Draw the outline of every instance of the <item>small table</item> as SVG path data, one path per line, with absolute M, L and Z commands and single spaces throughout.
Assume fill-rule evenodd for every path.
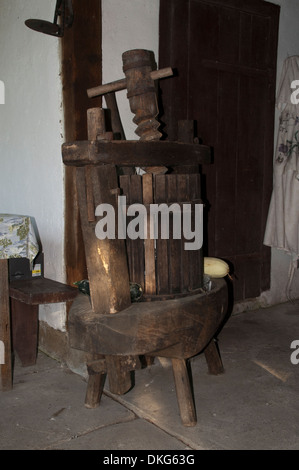
M 28 258 L 31 263 L 39 252 L 39 246 L 30 216 L 7 214 L 0 214 L 0 389 L 5 390 L 12 390 L 12 371 L 11 348 L 11 337 L 10 314 L 8 268 L 8 260 L 11 258 Z

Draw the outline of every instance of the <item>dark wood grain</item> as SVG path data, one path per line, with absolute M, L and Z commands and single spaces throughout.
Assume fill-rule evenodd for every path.
M 271 249 L 262 245 L 272 188 L 276 73 L 278 30 L 280 7 L 274 4 L 252 0 L 189 0 L 160 0 L 160 29 L 159 68 L 169 65 L 178 72 L 168 83 L 161 82 L 160 87 L 163 98 L 163 109 L 161 120 L 165 125 L 163 130 L 169 141 L 178 140 L 178 120 L 195 119 L 197 124 L 197 135 L 201 142 L 212 148 L 212 165 L 202 165 L 202 197 L 206 207 L 207 236 L 204 240 L 204 255 L 219 257 L 228 261 L 234 274 L 234 299 L 241 300 L 258 296 L 270 287 L 270 261 Z
M 72 306 L 70 313 L 69 326 L 71 346 L 92 353 L 108 355 L 133 356 L 146 354 L 167 357 L 189 358 L 204 350 L 214 336 L 227 314 L 227 288 L 225 280 L 215 280 L 213 290 L 195 295 L 189 295 L 180 299 L 134 303 L 129 307 L 116 315 L 98 315 L 92 311 L 89 300 L 83 295 L 78 296 Z
M 9 289 L 9 296 L 12 298 L 30 305 L 37 305 L 51 303 L 56 303 L 70 301 L 74 300 L 78 292 L 77 288 L 46 278 L 36 278 L 31 280 L 19 280 L 10 282 Z
M 66 141 L 87 139 L 87 125 L 86 112 L 89 107 L 101 106 L 102 102 L 101 96 L 90 101 L 86 93 L 87 89 L 101 83 L 102 79 L 101 23 L 101 3 L 97 0 L 87 0 L 83 2 L 79 0 L 72 0 L 74 15 L 73 27 L 65 29 L 64 37 L 60 39 L 61 43 L 61 59 L 62 63 L 61 72 L 63 96 L 64 134 Z M 65 171 L 65 257 L 66 279 L 69 284 L 87 278 L 87 271 L 80 222 L 78 200 L 76 188 L 76 175 L 75 168 L 67 167 Z
M 11 322 L 10 315 L 9 296 L 8 273 L 8 259 L 1 259 L 0 262 L 0 339 L 4 344 L 4 364 L 0 364 L 0 385 L 2 390 L 5 391 L 11 390 L 13 385 L 12 378 L 12 367 L 11 344 Z
M 157 141 L 113 141 L 109 142 L 99 141 L 80 141 L 76 142 L 69 142 L 62 145 L 62 154 L 64 164 L 68 166 L 99 165 L 111 164 L 119 166 L 168 166 L 200 164 L 209 164 L 211 161 L 211 149 L 207 146 L 196 144 L 187 144 L 179 142 Z

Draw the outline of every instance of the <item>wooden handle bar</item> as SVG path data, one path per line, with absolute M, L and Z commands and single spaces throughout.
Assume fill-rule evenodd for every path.
M 91 98 L 97 96 L 106 94 L 112 92 L 121 90 L 126 89 L 126 79 L 122 79 L 116 81 L 95 87 L 87 90 L 88 97 Z M 158 70 L 153 71 L 149 74 L 154 81 L 161 78 L 165 78 L 173 75 L 173 70 L 169 67 Z

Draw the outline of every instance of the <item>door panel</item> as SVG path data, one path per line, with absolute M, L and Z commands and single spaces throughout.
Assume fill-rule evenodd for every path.
M 207 211 L 207 234 L 205 238 L 205 255 L 220 257 L 230 262 L 235 273 L 234 288 L 235 300 L 242 300 L 257 296 L 270 287 L 270 248 L 263 246 L 263 236 L 272 188 L 272 172 L 274 125 L 276 63 L 279 6 L 256 0 L 160 0 L 160 34 L 159 67 L 172 66 L 178 75 L 160 83 L 163 106 L 161 119 L 166 139 L 177 140 L 177 121 L 181 119 L 194 119 L 197 124 L 197 134 L 203 143 L 213 148 L 213 164 L 202 167 L 204 195 Z

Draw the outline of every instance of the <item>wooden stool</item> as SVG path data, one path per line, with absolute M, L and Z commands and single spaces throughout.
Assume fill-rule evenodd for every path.
M 45 278 L 36 278 L 31 280 L 22 280 L 12 281 L 9 286 L 9 294 L 11 301 L 12 344 L 12 348 L 18 355 L 23 366 L 28 366 L 36 363 L 38 340 L 38 315 L 39 305 L 44 304 L 73 301 L 78 292 L 77 288 L 55 281 Z

